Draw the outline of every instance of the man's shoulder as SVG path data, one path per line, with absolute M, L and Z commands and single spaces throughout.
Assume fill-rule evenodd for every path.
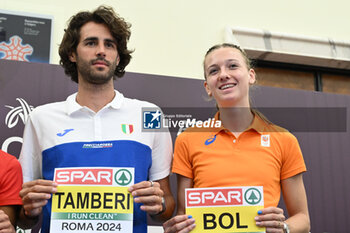
M 66 109 L 66 101 L 63 101 L 59 102 L 55 102 L 42 105 L 40 105 L 34 108 L 32 112 L 30 113 L 31 117 L 35 117 L 43 115 L 52 114 L 56 114 L 60 112 L 64 113 Z
M 159 107 L 155 104 L 144 100 L 135 99 L 133 98 L 129 98 L 125 97 L 125 102 L 126 106 L 130 106 L 137 107 L 135 106 L 142 107 L 148 107 L 153 108 L 157 108 Z

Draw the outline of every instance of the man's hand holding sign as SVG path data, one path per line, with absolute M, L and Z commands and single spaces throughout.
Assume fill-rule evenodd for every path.
M 23 207 L 20 215 L 26 216 L 21 218 L 26 220 L 26 222 L 21 224 L 28 224 L 33 225 L 37 223 L 40 215 L 42 211 L 42 207 L 46 205 L 49 199 L 51 199 L 51 195 L 57 192 L 57 183 L 49 180 L 38 179 L 24 183 L 20 192 L 21 197 L 23 202 Z

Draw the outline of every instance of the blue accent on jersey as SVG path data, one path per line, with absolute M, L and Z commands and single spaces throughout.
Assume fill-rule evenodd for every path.
M 205 145 L 209 145 L 213 143 L 216 139 L 216 135 L 214 135 L 212 136 L 205 141 Z
M 135 183 L 137 183 L 148 179 L 149 170 L 152 164 L 152 151 L 150 147 L 139 142 L 126 140 L 119 140 L 115 141 L 80 142 L 78 142 L 61 144 L 43 151 L 43 178 L 47 180 L 53 180 L 55 168 L 70 167 L 135 167 Z M 134 232 L 147 232 L 146 217 L 146 213 L 140 209 L 140 204 L 134 202 Z M 43 231 L 43 229 L 49 229 L 51 206 L 51 198 L 50 201 L 44 208 L 42 231 L 43 232 L 49 232 L 47 231 Z
M 57 133 L 57 136 L 61 137 L 65 135 L 69 132 L 75 130 L 73 129 L 65 129 L 63 133 Z

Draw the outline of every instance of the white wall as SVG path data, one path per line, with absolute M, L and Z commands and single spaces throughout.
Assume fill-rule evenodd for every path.
M 265 29 L 270 31 L 349 41 L 350 35 L 350 29 L 349 25 L 350 19 L 350 1 L 346 0 L 252 0 L 248 1 L 228 0 L 178 0 L 174 1 L 166 0 L 106 0 L 102 1 L 80 0 L 62 0 L 58 1 L 46 0 L 0 0 L 0 9 L 36 13 L 54 16 L 54 35 L 52 53 L 52 63 L 58 64 L 59 58 L 57 50 L 63 34 L 66 23 L 70 16 L 81 10 L 91 10 L 102 4 L 112 5 L 118 13 L 132 24 L 132 34 L 129 47 L 135 49 L 132 61 L 126 70 L 135 72 L 194 78 L 202 78 L 202 62 L 205 52 L 211 45 L 224 42 L 225 26 L 243 27 L 259 29 Z

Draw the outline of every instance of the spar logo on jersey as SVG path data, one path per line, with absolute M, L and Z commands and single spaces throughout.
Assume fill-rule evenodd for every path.
M 25 124 L 29 116 L 29 114 L 34 108 L 34 107 L 28 104 L 24 99 L 20 98 L 16 98 L 16 99 L 20 104 L 20 106 L 14 107 L 7 105 L 4 106 L 10 109 L 11 109 L 8 113 L 5 118 L 5 124 L 6 124 L 8 128 L 12 128 L 16 126 L 18 123 L 20 119 L 24 125 Z
M 161 127 L 161 118 L 162 118 L 160 110 L 156 109 L 158 110 L 150 111 L 143 111 L 143 128 L 146 129 L 160 129 Z

